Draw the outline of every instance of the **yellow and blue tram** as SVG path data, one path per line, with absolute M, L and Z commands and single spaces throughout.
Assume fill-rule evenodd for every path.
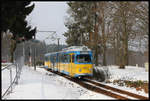
M 91 76 L 93 75 L 93 71 L 92 56 L 92 51 L 85 46 L 73 46 L 68 48 L 61 50 L 63 51 L 58 52 L 50 53 L 45 54 L 45 63 L 44 61 L 45 68 L 49 69 L 63 73 L 72 77 L 78 77 Z

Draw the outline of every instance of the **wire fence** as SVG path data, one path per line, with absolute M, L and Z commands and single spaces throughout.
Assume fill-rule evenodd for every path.
M 6 99 L 7 98 L 6 96 L 13 92 L 13 88 L 16 87 L 14 86 L 18 84 L 20 76 L 21 76 L 22 67 L 24 66 L 24 59 L 23 48 L 20 48 L 23 46 L 20 44 L 18 44 L 14 53 L 14 62 L 9 64 L 8 65 L 4 67 L 2 66 L 1 70 L 2 76 L 2 84 L 1 82 L 2 86 L 2 94 L 1 92 L 2 99 Z

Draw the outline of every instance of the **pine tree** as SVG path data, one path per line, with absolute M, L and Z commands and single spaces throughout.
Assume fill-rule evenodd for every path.
M 32 37 L 33 36 L 34 36 L 36 32 L 36 28 L 32 29 L 31 30 L 31 26 L 28 26 L 28 24 L 26 20 L 25 20 L 27 15 L 29 15 L 32 11 L 34 7 L 34 4 L 30 5 L 32 6 L 28 6 L 30 3 L 30 1 L 16 1 L 14 2 L 10 1 L 8 2 L 2 1 L 2 5 L 1 9 L 2 13 L 2 17 L 1 21 L 2 23 L 2 28 L 1 33 L 4 32 L 6 32 L 9 28 L 10 32 L 12 32 L 13 33 L 11 49 L 11 63 L 13 60 L 13 53 L 16 47 L 16 44 L 22 41 L 31 39 Z M 23 40 L 19 40 L 20 38 L 25 39 Z

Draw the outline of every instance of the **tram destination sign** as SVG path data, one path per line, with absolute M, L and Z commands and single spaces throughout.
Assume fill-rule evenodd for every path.
M 90 52 L 86 51 L 80 51 L 80 54 L 88 54 Z

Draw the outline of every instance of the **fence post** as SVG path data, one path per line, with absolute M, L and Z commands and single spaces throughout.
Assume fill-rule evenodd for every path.
M 11 86 L 12 82 L 12 68 L 10 66 L 10 79 L 11 91 L 9 92 L 12 92 L 12 84 Z
M 20 64 L 18 64 L 18 80 L 20 77 Z
M 18 84 L 18 72 L 17 69 L 18 71 L 17 67 L 18 69 L 18 64 L 16 64 L 16 84 Z

